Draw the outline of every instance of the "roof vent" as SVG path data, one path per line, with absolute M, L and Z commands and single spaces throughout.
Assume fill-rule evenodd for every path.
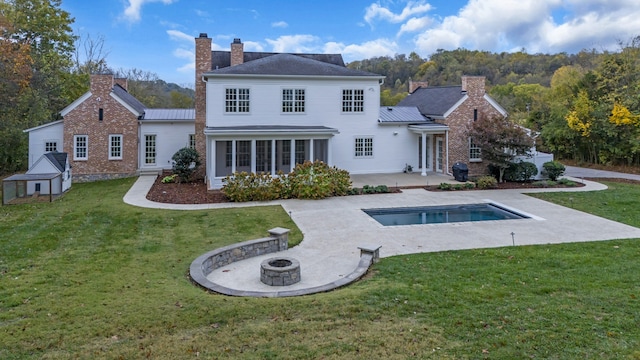
M 389 111 L 392 111 L 394 109 L 391 107 L 387 107 L 388 112 Z
M 467 93 L 467 91 L 465 90 L 461 90 L 461 94 L 464 95 L 468 94 Z

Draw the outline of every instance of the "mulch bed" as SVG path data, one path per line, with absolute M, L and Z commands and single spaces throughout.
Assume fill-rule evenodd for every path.
M 147 199 L 153 201 L 162 203 L 189 204 L 224 203 L 230 202 L 220 190 L 207 190 L 207 185 L 202 181 L 198 181 L 191 183 L 162 183 L 162 177 L 159 176 L 147 195 Z M 525 183 L 509 182 L 499 183 L 497 189 L 519 189 L 540 188 L 535 186 L 530 182 Z M 585 180 L 620 182 L 625 183 L 640 184 L 640 181 L 626 179 L 610 178 L 588 178 Z M 453 190 L 439 190 L 437 185 L 432 186 L 420 186 L 411 188 L 424 188 L 429 191 L 477 191 L 477 189 Z M 399 192 L 397 189 L 390 187 L 391 192 Z M 553 188 L 564 188 L 567 186 L 558 185 Z M 577 188 L 585 185 L 577 183 Z

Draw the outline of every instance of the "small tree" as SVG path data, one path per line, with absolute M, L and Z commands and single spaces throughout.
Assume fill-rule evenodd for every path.
M 174 174 L 177 174 L 181 182 L 188 182 L 192 174 L 193 174 L 200 164 L 199 155 L 196 150 L 189 147 L 186 147 L 179 150 L 171 157 L 174 162 L 173 169 Z
M 468 127 L 468 136 L 470 136 L 474 144 L 480 148 L 482 159 L 488 161 L 498 169 L 499 173 L 498 181 L 503 182 L 504 173 L 516 156 L 527 154 L 533 144 L 533 139 L 529 136 L 524 128 L 515 124 L 505 117 L 497 116 L 489 117 L 485 116 L 481 116 Z

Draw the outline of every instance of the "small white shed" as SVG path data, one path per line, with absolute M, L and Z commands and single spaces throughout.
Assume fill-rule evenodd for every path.
M 41 156 L 29 169 L 25 174 L 19 174 L 13 175 L 3 180 L 3 204 L 21 203 L 34 201 L 52 201 L 70 189 L 71 185 L 71 171 L 67 154 L 56 152 L 50 152 Z

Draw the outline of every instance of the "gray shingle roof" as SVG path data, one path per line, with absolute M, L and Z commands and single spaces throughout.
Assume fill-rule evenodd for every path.
M 234 66 L 221 68 L 205 73 L 205 76 L 210 75 L 226 75 L 230 74 L 237 75 L 275 75 L 298 76 L 328 76 L 377 77 L 382 78 L 383 76 L 364 71 L 351 69 L 341 66 L 316 60 L 301 56 L 289 54 L 277 54 L 266 57 Z
M 428 117 L 443 117 L 445 113 L 449 110 L 464 96 L 461 86 L 444 86 L 442 87 L 433 87 L 419 88 L 405 98 L 396 105 L 401 106 L 413 106 L 418 108 L 422 114 Z
M 113 93 L 126 103 L 131 107 L 141 114 L 146 110 L 146 106 L 129 93 L 123 88 L 117 84 L 112 88 Z
M 419 123 L 426 122 L 428 119 L 420 113 L 417 107 L 413 106 L 385 106 L 380 107 L 378 121 L 381 123 Z
M 65 172 L 65 167 L 67 160 L 67 153 L 61 152 L 50 152 L 43 155 L 61 172 Z
M 159 121 L 163 120 L 172 121 L 195 121 L 195 109 L 191 108 L 192 109 L 145 109 L 144 114 L 142 120 L 154 120 Z
M 295 55 L 344 67 L 345 65 L 341 54 L 310 54 L 294 53 L 291 55 Z M 212 63 L 211 70 L 215 70 L 221 68 L 229 67 L 231 55 L 230 51 L 212 51 Z M 279 54 L 280 53 L 266 52 L 243 52 L 243 63 L 249 62 L 266 57 Z

